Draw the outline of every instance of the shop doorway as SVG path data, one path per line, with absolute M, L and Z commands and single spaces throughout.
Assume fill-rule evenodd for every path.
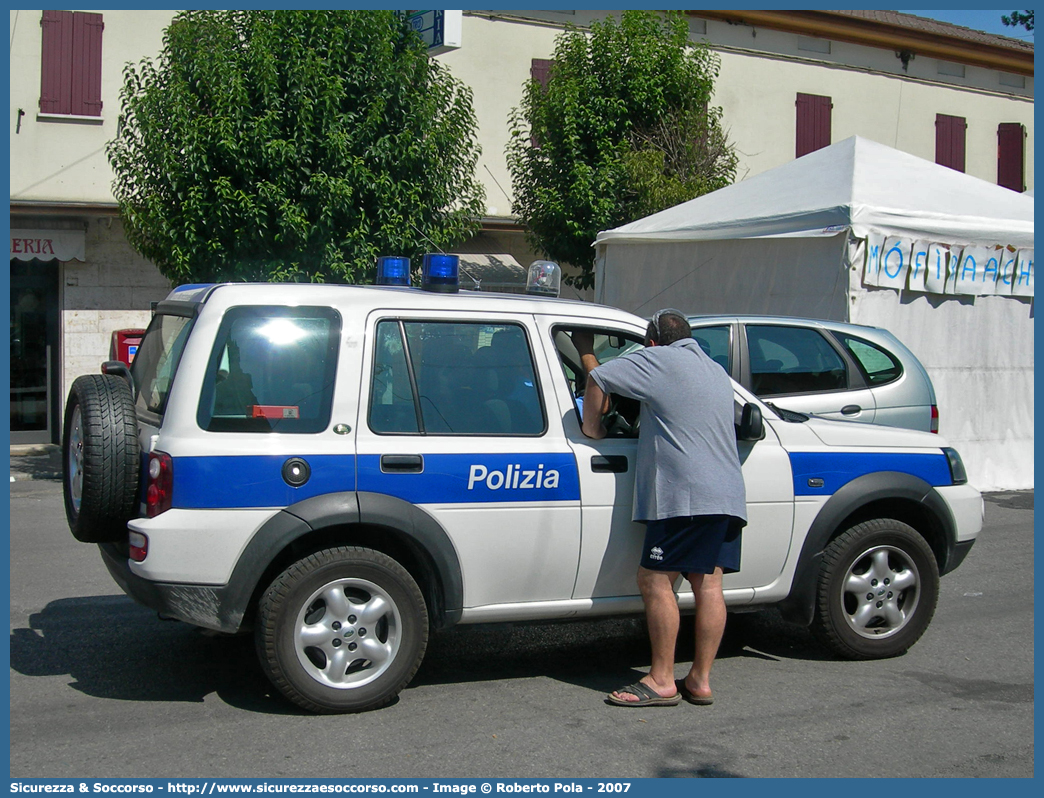
M 21 262 L 11 259 L 10 378 L 11 444 L 56 443 L 59 427 L 59 343 L 58 260 Z

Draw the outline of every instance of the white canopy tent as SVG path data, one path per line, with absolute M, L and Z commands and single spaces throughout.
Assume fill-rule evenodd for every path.
M 1032 488 L 1033 484 L 1033 199 L 863 138 L 855 136 L 752 178 L 621 227 L 600 233 L 596 242 L 596 300 L 646 316 L 666 304 L 693 313 L 764 313 L 825 318 L 886 327 L 912 348 L 933 379 L 940 408 L 942 433 L 962 452 L 974 484 L 985 490 Z

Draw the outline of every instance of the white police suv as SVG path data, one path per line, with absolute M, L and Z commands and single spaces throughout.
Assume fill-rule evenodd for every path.
M 287 284 L 229 284 L 181 287 L 159 304 L 131 369 L 113 362 L 73 383 L 64 416 L 65 503 L 72 533 L 81 541 L 96 543 L 114 580 L 135 600 L 184 622 L 227 633 L 253 631 L 264 670 L 290 701 L 315 712 L 359 711 L 385 705 L 406 686 L 420 665 L 430 631 L 464 623 L 559 619 L 642 612 L 635 576 L 644 529 L 631 521 L 637 410 L 618 400 L 609 420 L 610 436 L 597 442 L 582 435 L 577 401 L 584 387 L 570 333 L 593 332 L 602 362 L 642 342 L 646 321 L 616 309 L 550 297 L 457 292 L 454 256 L 426 256 L 423 283 L 428 289 Z M 732 609 L 779 605 L 786 617 L 810 624 L 820 639 L 843 658 L 878 658 L 901 654 L 923 634 L 935 611 L 940 576 L 957 567 L 968 553 L 983 523 L 981 494 L 967 483 L 960 457 L 934 434 L 808 417 L 774 408 L 736 384 L 737 441 L 746 483 L 749 523 L 744 532 L 741 571 L 725 577 L 726 600 Z M 408 260 L 391 259 L 381 267 L 389 282 L 408 281 Z M 693 605 L 683 582 L 678 597 L 683 609 Z M 533 270 L 555 278 L 555 269 L 538 261 Z

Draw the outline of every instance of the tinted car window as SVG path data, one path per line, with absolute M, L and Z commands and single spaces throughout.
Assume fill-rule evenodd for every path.
M 380 322 L 377 327 L 373 374 L 371 385 L 369 419 L 371 430 L 382 433 L 419 433 L 420 429 L 414 396 L 400 326 L 397 322 Z
M 847 373 L 844 362 L 839 354 L 819 332 L 810 328 L 767 325 L 748 325 L 747 330 L 752 386 L 753 391 L 760 396 L 821 392 L 846 389 L 848 385 Z
M 192 326 L 192 318 L 169 315 L 157 315 L 151 322 L 132 364 L 131 369 L 136 392 L 136 409 L 139 414 L 155 414 L 162 417 L 165 411 L 168 396 L 183 350 Z
M 330 419 L 340 326 L 340 315 L 328 308 L 285 307 L 243 307 L 229 309 L 219 329 L 204 381 L 197 418 L 200 426 L 208 431 L 249 432 L 315 433 L 326 428 Z
M 852 355 L 862 371 L 868 383 L 872 386 L 883 385 L 896 380 L 902 375 L 902 367 L 899 361 L 892 355 L 880 347 L 865 340 L 842 333 L 835 333 L 841 342 Z
M 730 325 L 725 325 L 718 326 L 698 327 L 693 329 L 692 334 L 693 339 L 697 341 L 705 353 L 723 367 L 726 371 L 731 373 L 731 366 Z
M 369 421 L 372 430 L 379 433 L 518 435 L 540 435 L 545 430 L 544 416 L 528 341 L 522 327 L 512 324 L 417 321 L 383 321 L 378 324 Z

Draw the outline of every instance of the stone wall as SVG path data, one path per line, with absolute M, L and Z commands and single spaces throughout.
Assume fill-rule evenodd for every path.
M 170 291 L 169 283 L 152 263 L 138 255 L 125 240 L 121 221 L 107 217 L 89 221 L 86 231 L 86 263 L 72 261 L 63 264 L 61 276 L 62 404 L 75 377 L 88 373 L 97 373 L 102 362 L 109 359 L 112 331 L 129 328 L 145 328 L 151 317 L 150 303 L 164 298 Z

